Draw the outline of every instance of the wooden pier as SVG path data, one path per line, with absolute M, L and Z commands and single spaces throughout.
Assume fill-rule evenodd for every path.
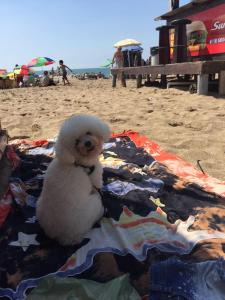
M 112 86 L 116 88 L 116 83 L 118 75 L 121 77 L 122 86 L 126 87 L 126 75 L 135 75 L 137 80 L 137 88 L 140 88 L 142 84 L 142 75 L 154 76 L 161 75 L 161 82 L 164 87 L 167 83 L 167 75 L 197 75 L 198 78 L 197 83 L 197 91 L 199 95 L 208 95 L 208 90 L 209 74 L 219 74 L 219 96 L 225 96 L 225 61 L 217 61 L 204 61 L 188 62 L 171 64 L 150 66 L 119 68 L 112 69 L 111 71 L 113 79 Z

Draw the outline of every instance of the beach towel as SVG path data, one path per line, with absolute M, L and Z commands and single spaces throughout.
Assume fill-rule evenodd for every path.
M 101 300 L 105 299 L 110 300 L 140 300 L 140 297 L 134 288 L 130 285 L 129 280 L 129 276 L 125 275 L 114 279 L 106 283 L 98 283 L 94 281 L 84 279 L 66 278 L 52 277 L 44 278 L 40 283 L 38 287 L 32 291 L 32 293 L 28 296 L 28 300 L 58 300 L 67 300 L 71 299 L 76 300 L 82 299 L 83 300 Z
M 223 196 L 225 189 L 225 184 L 196 170 L 189 164 L 177 157 L 161 150 L 158 145 L 134 132 L 129 131 L 119 135 L 115 135 L 105 144 L 101 160 L 104 167 L 104 186 L 102 190 L 104 204 L 107 210 L 104 216 L 85 237 L 81 244 L 64 248 L 46 236 L 40 227 L 35 216 L 36 201 L 41 191 L 45 172 L 48 165 L 54 156 L 54 140 L 50 141 L 45 140 L 33 142 L 24 141 L 14 142 L 14 147 L 21 161 L 20 167 L 14 171 L 10 184 L 11 202 L 7 204 L 10 208 L 0 229 L 0 296 L 4 296 L 10 299 L 25 299 L 27 294 L 38 285 L 43 278 L 49 275 L 59 277 L 73 277 L 94 280 L 98 282 L 107 282 L 124 274 L 129 274 L 131 283 L 142 297 L 148 293 L 148 270 L 151 262 L 162 256 L 179 255 L 188 255 L 196 259 L 206 260 L 225 255 L 222 248 L 225 241 L 223 218 L 225 213 Z
M 9 182 L 11 174 L 14 169 L 18 167 L 20 160 L 19 158 L 14 151 L 12 146 L 6 146 L 2 155 L 0 155 L 0 227 L 2 223 L 3 224 L 10 210 L 12 201 L 12 196 L 9 189 Z
M 221 259 L 196 263 L 196 262 L 192 263 L 183 261 L 174 257 L 173 257 L 165 261 L 153 264 L 150 269 L 150 300 L 166 300 L 171 298 L 175 300 L 225 300 L 225 260 Z

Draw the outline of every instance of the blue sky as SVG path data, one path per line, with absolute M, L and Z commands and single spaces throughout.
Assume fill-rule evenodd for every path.
M 153 19 L 168 10 L 168 0 L 143 0 L 141 1 L 129 0 L 39 0 L 9 0 L 5 1 L 1 1 L 1 22 L 2 26 L 0 38 L 0 68 L 5 67 L 10 71 L 15 64 L 26 64 L 33 58 L 39 56 L 47 56 L 56 60 L 63 59 L 70 68 L 97 67 L 103 63 L 107 58 L 111 58 L 114 51 L 113 44 L 118 41 L 125 38 L 135 38 L 143 43 L 144 51 L 144 57 L 149 56 L 149 47 L 157 45 L 158 41 L 158 35 L 154 28 L 161 24 Z M 190 1 L 181 0 L 181 5 Z

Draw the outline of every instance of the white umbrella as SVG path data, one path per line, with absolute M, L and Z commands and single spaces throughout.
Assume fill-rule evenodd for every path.
M 118 42 L 115 44 L 114 45 L 115 48 L 130 46 L 142 45 L 140 44 L 142 43 L 134 39 L 125 39 L 123 40 L 122 40 Z M 129 68 L 130 66 L 130 60 L 129 49 L 128 51 L 128 58 Z
M 118 42 L 115 44 L 114 45 L 115 48 L 123 47 L 127 46 L 136 45 L 141 45 L 141 42 L 136 41 L 138 40 L 130 39 L 126 39 L 122 40 Z

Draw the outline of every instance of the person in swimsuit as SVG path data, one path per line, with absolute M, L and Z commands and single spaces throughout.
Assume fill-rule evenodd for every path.
M 73 71 L 67 66 L 65 65 L 64 64 L 63 60 L 59 60 L 59 67 L 62 73 L 62 79 L 65 86 L 66 82 L 67 84 L 71 84 L 70 83 L 67 77 L 67 72 L 66 68 L 67 69 L 71 72 Z
M 113 57 L 112 64 L 113 66 L 115 63 L 115 68 L 123 68 L 124 66 L 124 58 L 122 50 L 121 46 L 120 48 L 119 46 L 116 52 L 115 52 Z M 121 75 L 120 72 L 117 76 L 119 77 L 117 78 L 121 80 L 121 84 L 123 85 L 123 80 Z
M 115 53 L 113 57 L 112 65 L 113 64 L 115 63 L 116 64 L 116 68 L 122 68 L 124 64 L 124 60 L 123 56 L 122 49 L 120 46 Z

